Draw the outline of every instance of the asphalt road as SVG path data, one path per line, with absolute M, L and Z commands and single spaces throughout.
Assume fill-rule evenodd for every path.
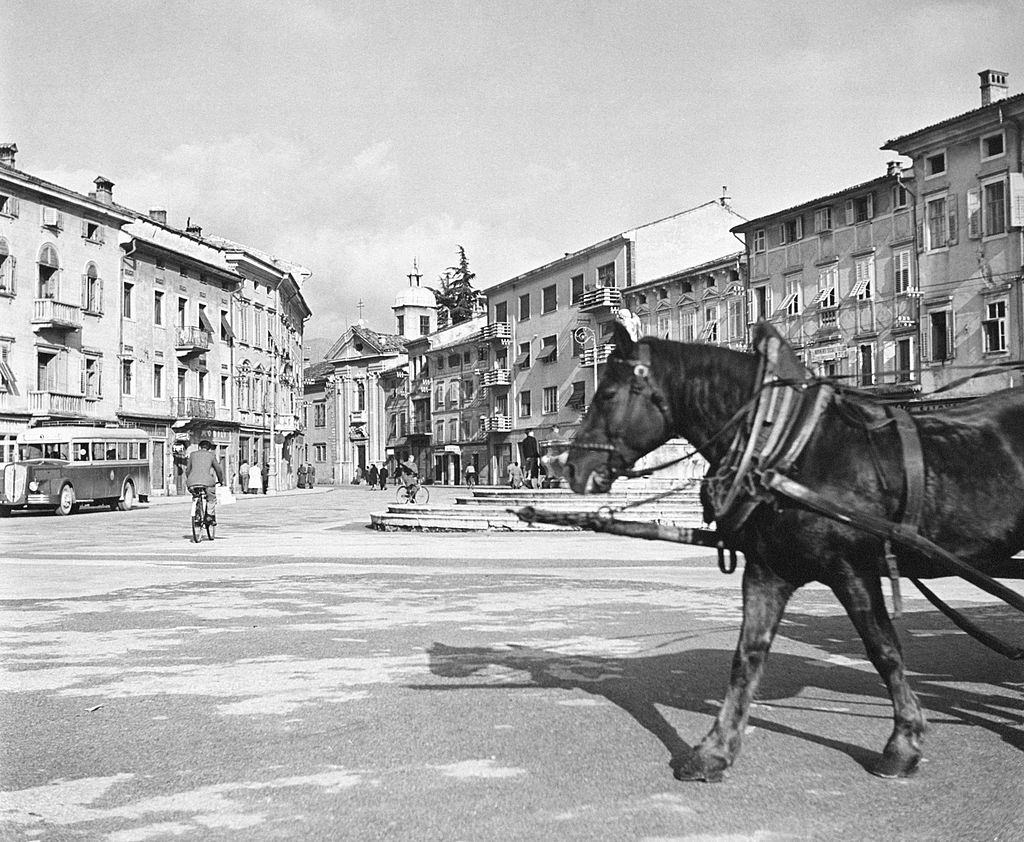
M 468 535 L 377 533 L 364 526 L 381 498 L 361 487 L 245 500 L 221 510 L 218 541 L 193 546 L 183 501 L 158 503 L 127 513 L 95 511 L 68 517 L 23 514 L 0 522 L 0 838 L 44 840 L 532 840 L 1021 839 L 1024 833 L 1024 667 L 1004 660 L 964 636 L 924 602 L 909 597 L 901 627 L 911 676 L 931 721 L 922 770 L 909 781 L 882 781 L 863 771 L 891 730 L 891 706 L 849 623 L 827 590 L 807 587 L 793 600 L 777 641 L 740 758 L 724 784 L 682 784 L 673 779 L 668 760 L 705 734 L 725 686 L 739 624 L 739 576 L 723 577 L 705 550 L 607 536 L 545 533 Z M 1024 640 L 1024 622 L 960 583 L 945 580 L 936 589 L 993 630 Z

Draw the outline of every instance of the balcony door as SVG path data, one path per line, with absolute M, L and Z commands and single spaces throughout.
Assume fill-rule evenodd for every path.
M 53 392 L 58 391 L 59 375 L 59 358 L 57 353 L 39 351 L 37 355 L 37 390 L 45 392 Z

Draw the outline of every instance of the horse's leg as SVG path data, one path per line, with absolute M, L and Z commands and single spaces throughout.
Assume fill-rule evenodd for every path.
M 920 705 L 905 675 L 901 645 L 887 612 L 880 579 L 877 575 L 851 574 L 829 584 L 847 611 L 865 645 L 868 656 L 888 688 L 894 709 L 894 729 L 879 760 L 869 770 L 872 774 L 888 778 L 910 775 L 915 771 L 922 753 L 921 742 L 927 725 Z
M 675 777 L 682 780 L 720 781 L 724 772 L 732 763 L 739 751 L 751 701 L 761 675 L 766 657 L 789 598 L 796 587 L 778 576 L 762 562 L 747 554 L 743 579 L 743 620 L 739 639 L 732 663 L 730 685 L 714 726 L 692 755 L 672 760 Z

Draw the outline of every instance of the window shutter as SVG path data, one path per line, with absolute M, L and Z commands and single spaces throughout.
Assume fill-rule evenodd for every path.
M 18 217 L 20 213 L 19 203 L 19 199 L 15 197 L 11 197 L 8 202 L 7 208 L 10 215 L 14 217 Z
M 916 231 L 915 235 L 916 243 L 916 248 L 918 252 L 922 252 L 924 249 L 924 225 L 922 220 L 918 219 L 916 223 Z
M 96 299 L 94 303 L 97 312 L 102 313 L 103 311 L 103 282 L 102 278 L 97 278 L 96 283 Z
M 867 218 L 871 220 L 874 216 L 874 196 L 873 192 L 867 194 L 866 198 L 867 206 Z
M 746 289 L 746 296 L 747 318 L 748 325 L 756 321 L 756 315 L 754 307 L 754 293 L 753 289 Z
M 896 342 L 888 341 L 882 343 L 882 378 L 879 378 L 879 382 L 884 382 L 884 375 L 895 371 L 896 349 Z
M 786 239 L 786 233 L 785 224 L 779 226 L 779 240 L 780 244 L 786 244 L 787 240 Z
M 980 190 L 969 190 L 967 194 L 967 214 L 968 228 L 967 237 L 974 239 L 979 239 L 982 235 L 981 222 L 981 201 Z
M 950 194 L 947 200 L 948 212 L 948 244 L 952 245 L 958 243 L 958 228 L 957 197 L 955 194 Z
M 17 258 L 12 254 L 8 259 L 10 266 L 10 288 L 12 293 L 17 293 Z
M 96 397 L 100 397 L 102 394 L 102 359 L 96 359 L 95 363 L 96 377 Z
M 83 274 L 81 284 L 81 308 L 87 311 L 89 302 L 88 297 L 89 278 L 87 274 Z
M 88 223 L 84 218 L 81 222 L 81 236 L 84 238 L 88 238 Z
M 60 230 L 64 230 L 64 214 L 61 212 L 56 212 L 56 227 Z
M 922 321 L 919 338 L 921 359 L 923 361 L 930 361 L 930 344 L 931 316 L 929 313 Z
M 766 286 L 765 291 L 765 312 L 763 315 L 765 319 L 769 319 L 773 312 L 772 301 L 772 290 L 770 286 Z
M 852 199 L 848 199 L 845 203 L 845 225 L 853 225 L 855 220 L 854 203 Z
M 955 313 L 951 308 L 947 313 L 946 325 L 947 359 L 954 359 L 956 355 L 955 338 Z
M 796 239 L 798 240 L 803 238 L 803 220 L 802 216 L 798 216 L 795 221 L 796 222 L 795 229 Z

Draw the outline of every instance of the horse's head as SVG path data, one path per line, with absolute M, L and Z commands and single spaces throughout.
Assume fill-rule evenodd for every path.
M 598 493 L 608 491 L 614 479 L 628 471 L 637 460 L 667 441 L 674 433 L 667 397 L 655 371 L 648 343 L 635 341 L 622 323 L 615 322 L 614 348 L 589 409 L 565 454 L 554 459 L 551 467 L 562 472 L 568 479 L 573 490 L 578 493 Z

